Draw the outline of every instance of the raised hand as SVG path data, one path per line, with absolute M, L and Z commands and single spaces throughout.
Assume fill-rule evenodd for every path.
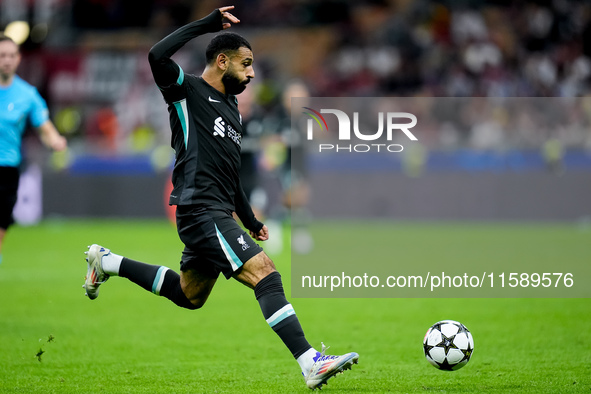
M 250 233 L 251 237 L 256 240 L 263 241 L 265 241 L 269 239 L 269 233 L 268 229 L 266 225 L 263 225 L 262 229 L 257 233 L 256 233 L 251 230 Z
M 228 11 L 233 9 L 236 7 L 232 6 L 226 6 L 218 9 L 221 13 L 223 18 L 230 22 L 225 22 L 222 24 L 222 28 L 225 29 L 230 28 L 233 22 L 234 24 L 241 23 L 239 22 L 241 21 Z

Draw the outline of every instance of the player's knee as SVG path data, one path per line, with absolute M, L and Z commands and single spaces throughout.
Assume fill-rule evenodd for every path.
M 276 271 L 276 268 L 272 260 L 265 254 L 263 254 L 263 264 L 261 265 L 260 272 L 265 276 L 266 276 Z
M 204 306 L 207 299 L 199 298 L 197 299 L 191 299 L 187 304 L 186 308 L 192 310 L 196 310 L 200 309 Z
M 276 272 L 276 268 L 272 260 L 271 260 L 263 251 L 246 262 L 239 273 L 234 276 L 240 282 L 254 289 L 260 280 L 274 272 Z
M 262 257 L 262 262 L 258 265 L 256 267 L 254 271 L 255 277 L 255 283 L 252 284 L 256 285 L 261 280 L 271 274 L 278 271 L 277 270 L 272 260 L 265 254 Z
M 203 290 L 199 292 L 189 291 L 189 289 L 185 289 L 184 294 L 184 300 L 181 306 L 187 309 L 194 310 L 201 309 L 207 301 L 209 295 L 209 291 L 203 291 Z

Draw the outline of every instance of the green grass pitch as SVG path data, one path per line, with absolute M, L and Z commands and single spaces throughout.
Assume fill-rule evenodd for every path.
M 86 245 L 96 242 L 132 258 L 177 269 L 182 247 L 171 224 L 164 221 L 45 221 L 37 227 L 13 227 L 7 235 L 0 272 L 0 393 L 308 393 L 295 361 L 263 319 L 252 291 L 234 281 L 219 280 L 207 304 L 199 311 L 182 310 L 163 298 L 155 296 L 121 278 L 112 278 L 101 290 L 99 299 L 91 301 L 84 297 L 82 286 L 86 268 L 83 256 Z M 331 346 L 330 354 L 357 351 L 361 362 L 350 371 L 330 381 L 324 392 L 361 392 L 534 393 L 591 392 L 591 302 L 587 299 L 291 299 L 310 342 L 319 348 L 321 341 Z M 456 372 L 439 372 L 424 360 L 421 345 L 424 333 L 432 323 L 447 318 L 461 321 L 473 332 L 476 350 L 468 366 Z M 590 251 L 582 245 L 591 245 L 591 233 L 560 225 L 540 225 L 546 231 L 556 231 L 559 248 Z M 412 225 L 396 241 L 402 244 L 426 233 L 435 237 L 437 232 L 424 231 L 430 224 Z M 290 257 L 288 251 L 273 257 L 283 277 L 289 295 Z M 436 224 L 449 235 L 458 230 L 458 224 Z M 372 225 L 360 225 L 359 231 L 370 237 Z M 432 258 L 447 259 L 451 256 L 433 251 Z M 505 227 L 497 224 L 493 227 L 502 235 Z

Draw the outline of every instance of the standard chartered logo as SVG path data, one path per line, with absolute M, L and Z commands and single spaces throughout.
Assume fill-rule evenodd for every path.
M 221 117 L 216 118 L 214 122 L 214 129 L 213 136 L 225 137 L 227 135 L 232 141 L 238 145 L 241 145 L 241 138 L 242 138 L 241 134 L 232 127 L 230 123 L 226 123 Z
M 214 122 L 214 131 L 213 135 L 216 136 L 225 137 L 225 123 L 222 118 L 221 116 L 217 118 L 216 118 Z

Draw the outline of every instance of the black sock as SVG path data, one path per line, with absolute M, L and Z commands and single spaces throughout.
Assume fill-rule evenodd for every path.
M 286 299 L 281 279 L 281 275 L 277 272 L 273 272 L 260 281 L 255 288 L 255 295 L 260 305 L 263 315 L 271 327 L 282 340 L 296 359 L 301 355 L 311 348 L 311 346 L 306 339 L 303 330 L 293 309 Z
M 189 309 L 197 309 L 197 307 L 190 302 L 183 292 L 180 283 L 180 275 L 166 267 L 162 266 L 151 265 L 132 260 L 124 257 L 120 267 L 119 276 L 124 277 L 135 283 L 145 289 L 157 295 L 165 297 L 181 307 Z

